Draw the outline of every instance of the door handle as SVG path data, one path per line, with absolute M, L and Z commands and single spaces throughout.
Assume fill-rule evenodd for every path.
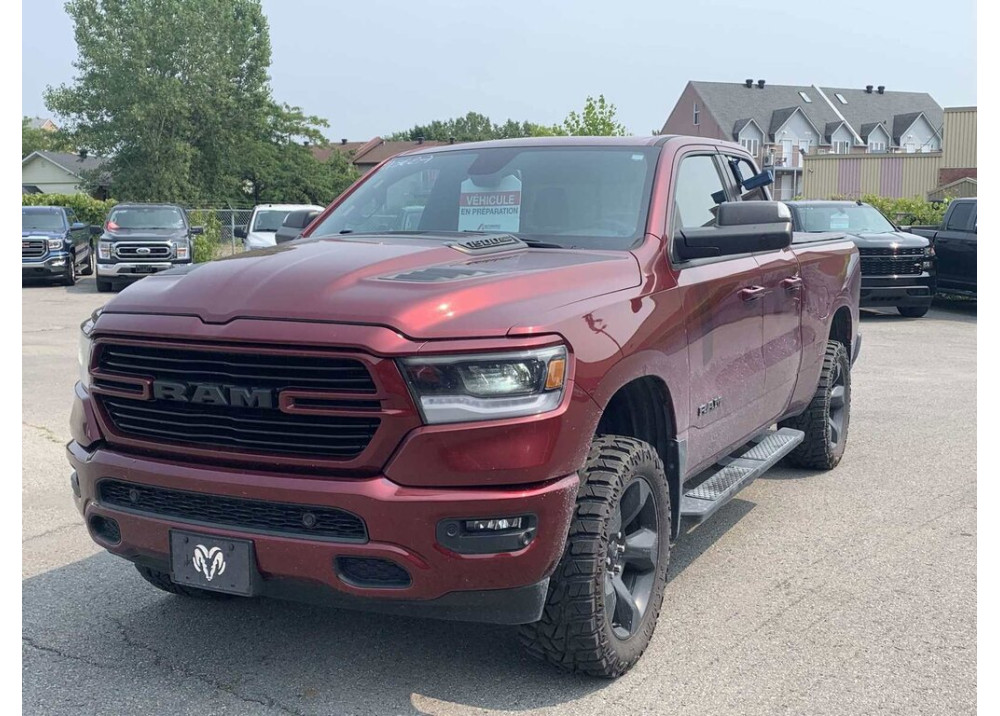
M 741 289 L 737 292 L 741 300 L 745 302 L 751 302 L 761 298 L 766 294 L 766 289 L 761 286 L 752 286 Z
M 801 288 L 803 281 L 800 276 L 793 276 L 784 279 L 780 282 L 783 288 L 788 291 L 793 291 L 798 290 Z

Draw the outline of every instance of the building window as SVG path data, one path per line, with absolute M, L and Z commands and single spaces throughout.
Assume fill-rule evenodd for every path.
M 693 125 L 700 125 L 700 113 L 698 104 L 695 102 L 693 105 Z
M 913 142 L 909 142 L 904 145 L 904 150 L 907 154 L 911 153 L 915 153 L 916 148 Z
M 884 153 L 886 150 L 886 145 L 884 141 L 877 141 L 871 140 L 868 145 L 868 153 Z
M 759 140 L 756 138 L 741 138 L 740 143 L 751 155 L 755 157 L 758 155 L 759 147 Z
M 836 93 L 835 96 L 840 103 L 846 105 L 847 101 L 845 97 L 840 93 Z
M 807 94 L 807 93 L 803 91 L 799 91 L 798 93 L 802 99 L 805 103 L 811 103 L 812 100 L 810 98 Z
M 834 154 L 849 154 L 851 149 L 851 145 L 850 141 L 844 140 L 838 140 L 833 142 Z

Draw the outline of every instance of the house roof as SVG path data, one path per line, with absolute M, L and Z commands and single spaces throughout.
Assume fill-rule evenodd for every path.
M 871 122 L 860 125 L 860 135 L 865 142 L 867 142 L 870 134 L 877 128 L 881 127 L 888 137 L 889 133 L 885 126 L 882 122 Z
M 67 172 L 79 178 L 85 173 L 92 172 L 101 168 L 108 162 L 107 158 L 90 156 L 82 157 L 76 154 L 39 150 L 30 154 L 22 160 L 22 166 L 38 156 L 58 166 Z M 101 177 L 101 181 L 107 181 L 107 175 Z
M 778 128 L 792 115 L 795 109 L 799 109 L 813 126 L 818 128 L 839 119 L 813 87 L 809 86 L 778 85 L 766 84 L 764 88 L 753 87 L 747 88 L 743 83 L 691 81 L 691 84 L 700 96 L 704 107 L 720 127 L 734 127 L 738 121 L 753 119 L 760 128 L 769 128 L 769 133 L 774 132 L 771 128 L 776 120 Z M 804 92 L 813 101 L 805 103 L 799 92 Z
M 840 127 L 846 124 L 844 121 L 838 120 L 826 124 L 824 131 L 824 138 L 826 143 L 832 143 L 832 136 Z
M 943 110 L 929 94 L 921 92 L 887 91 L 880 95 L 876 90 L 869 94 L 863 89 L 820 87 L 848 123 L 857 128 L 867 124 L 881 123 L 887 128 L 893 128 L 891 135 L 896 145 L 895 118 L 913 115 L 910 125 L 919 113 L 923 113 L 934 130 L 940 132 L 943 125 Z M 838 92 L 848 103 L 842 104 L 836 98 Z
M 704 110 L 712 116 L 720 127 L 729 128 L 752 119 L 761 127 L 768 127 L 771 134 L 790 117 L 794 108 L 799 109 L 816 128 L 824 128 L 844 120 L 853 133 L 868 136 L 861 129 L 866 125 L 882 124 L 887 128 L 895 128 L 896 117 L 913 116 L 910 125 L 921 112 L 939 134 L 943 123 L 943 110 L 928 93 L 919 92 L 885 91 L 882 95 L 874 91 L 869 95 L 865 90 L 830 87 L 767 84 L 761 89 L 755 84 L 749 88 L 743 83 L 691 81 L 691 85 L 701 98 Z M 825 132 L 822 143 L 829 144 L 829 133 Z M 846 104 L 842 104 L 836 97 L 837 93 L 844 97 Z M 800 93 L 804 93 L 812 100 L 806 103 Z M 887 131 L 894 140 L 894 132 Z
M 368 166 L 377 164 L 384 160 L 401 153 L 415 148 L 441 146 L 448 143 L 443 142 L 426 140 L 422 142 L 412 141 L 388 141 L 377 136 L 366 142 L 343 142 L 322 147 L 313 147 L 312 152 L 314 157 L 321 161 L 325 161 L 336 151 L 346 153 L 353 164 Z
M 40 129 L 44 128 L 47 124 L 51 125 L 53 129 L 58 129 L 57 125 L 49 118 L 32 117 L 29 121 L 29 126 L 34 129 Z

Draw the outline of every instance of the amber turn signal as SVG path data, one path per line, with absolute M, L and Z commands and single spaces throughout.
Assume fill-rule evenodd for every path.
M 549 361 L 545 385 L 545 390 L 552 390 L 560 388 L 563 386 L 565 378 L 566 357 L 557 357 Z

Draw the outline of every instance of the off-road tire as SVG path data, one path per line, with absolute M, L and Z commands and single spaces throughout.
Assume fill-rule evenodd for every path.
M 924 316 L 928 313 L 930 306 L 916 307 L 911 307 L 897 306 L 897 310 L 901 316 L 908 318 L 919 318 Z
M 173 582 L 168 574 L 139 564 L 134 564 L 136 569 L 142 578 L 160 590 L 173 594 L 197 599 L 210 600 L 220 600 L 231 599 L 233 595 L 224 593 L 184 586 Z
M 98 292 L 105 293 L 113 291 L 113 283 L 111 279 L 103 279 L 99 277 L 96 280 L 96 285 Z
M 95 268 L 95 255 L 93 245 L 88 252 L 87 265 L 80 270 L 80 275 L 88 276 L 93 275 Z
M 780 426 L 800 430 L 805 433 L 804 439 L 787 457 L 788 463 L 797 467 L 824 470 L 832 469 L 839 463 L 844 453 L 848 436 L 851 394 L 850 362 L 846 347 L 840 341 L 827 341 L 823 365 L 816 392 L 808 407 L 802 414 L 782 422 Z M 836 383 L 843 386 L 843 409 L 842 426 L 838 439 L 833 443 L 830 424 L 831 414 L 831 399 Z
M 581 482 L 563 556 L 550 579 L 545 608 L 540 621 L 520 627 L 520 639 L 528 653 L 561 669 L 604 678 L 614 678 L 623 674 L 638 661 L 651 639 L 661 607 L 669 561 L 670 503 L 668 484 L 661 459 L 652 445 L 635 439 L 604 434 L 594 438 L 585 467 L 581 472 Z M 648 482 L 653 496 L 657 518 L 657 553 L 653 586 L 638 628 L 625 641 L 615 635 L 605 612 L 604 584 L 610 535 L 609 528 L 619 500 L 629 484 L 640 476 Z

